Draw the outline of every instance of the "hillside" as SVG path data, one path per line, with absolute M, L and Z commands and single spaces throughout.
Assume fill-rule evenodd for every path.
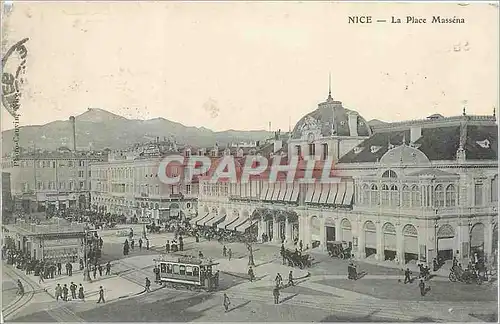
M 114 114 L 102 109 L 90 108 L 86 112 L 76 117 L 76 126 L 77 148 L 98 150 L 106 148 L 119 149 L 126 148 L 136 143 L 152 141 L 158 136 L 162 139 L 165 137 L 170 138 L 174 137 L 179 143 L 191 145 L 197 147 L 205 147 L 212 146 L 216 143 L 223 145 L 234 142 L 264 140 L 273 134 L 265 131 L 239 131 L 231 130 L 220 132 L 215 132 L 203 127 L 187 127 L 179 123 L 173 122 L 163 118 L 156 118 L 148 120 L 133 120 Z M 72 140 L 71 125 L 69 121 L 55 121 L 44 125 L 28 126 L 20 127 L 20 147 L 29 148 L 35 143 L 37 148 L 54 150 L 62 146 L 72 147 Z M 3 155 L 13 150 L 13 129 L 2 132 Z

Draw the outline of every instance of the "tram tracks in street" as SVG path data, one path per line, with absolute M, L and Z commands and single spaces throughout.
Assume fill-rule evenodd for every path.
M 2 308 L 2 313 L 3 321 L 10 319 L 14 315 L 20 310 L 31 302 L 34 297 L 35 293 L 38 292 L 35 287 L 31 282 L 26 279 L 19 276 L 11 269 L 7 266 L 3 266 L 3 273 L 9 277 L 15 282 L 17 282 L 16 277 L 22 282 L 24 289 L 24 294 L 20 295 L 12 302 L 3 309 Z M 30 289 L 26 290 L 27 286 Z

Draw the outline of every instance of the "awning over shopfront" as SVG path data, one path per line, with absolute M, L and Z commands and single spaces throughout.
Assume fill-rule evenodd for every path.
M 215 218 L 216 218 L 216 214 L 212 213 L 210 213 L 207 217 L 202 220 L 198 222 L 197 221 L 197 225 L 201 225 L 208 226 L 208 224 L 206 223 L 208 223 Z
M 226 229 L 231 230 L 235 230 L 236 228 L 237 227 L 241 225 L 249 219 L 247 218 L 239 218 L 238 220 L 234 222 L 227 226 L 226 225 Z
M 201 214 L 198 216 L 190 220 L 190 223 L 196 225 L 196 223 L 209 215 L 209 213 L 205 214 Z
M 250 227 L 256 223 L 254 221 L 252 224 L 252 221 L 248 219 L 245 222 L 236 227 L 236 230 L 243 233 Z
M 227 215 L 226 219 L 217 226 L 218 228 L 222 229 L 226 229 L 226 225 L 227 226 L 231 224 L 232 224 L 238 220 L 238 216 L 232 215 L 234 216 L 231 216 Z
M 222 215 L 218 215 L 213 218 L 209 220 L 204 224 L 207 226 L 213 226 L 213 225 L 218 223 L 222 221 L 226 216 L 226 214 L 220 214 Z

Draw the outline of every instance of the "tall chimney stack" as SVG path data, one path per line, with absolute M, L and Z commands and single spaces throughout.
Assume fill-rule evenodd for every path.
M 72 129 L 73 143 L 73 150 L 76 154 L 76 132 L 75 117 L 71 115 L 69 119 L 72 125 Z

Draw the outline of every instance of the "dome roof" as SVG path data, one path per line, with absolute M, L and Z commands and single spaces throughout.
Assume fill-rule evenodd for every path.
M 349 136 L 354 132 L 351 132 L 350 128 L 353 122 L 349 123 L 349 115 L 352 115 L 351 119 L 354 118 L 356 123 L 357 131 L 357 136 L 370 136 L 372 132 L 369 126 L 364 118 L 360 116 L 357 112 L 343 107 L 342 102 L 333 100 L 333 99 L 330 95 L 325 102 L 319 104 L 317 109 L 306 115 L 298 121 L 293 130 L 292 134 L 292 138 L 301 138 L 304 132 L 313 129 L 320 132 L 321 135 L 325 137 L 332 136 Z
M 398 164 L 406 164 L 421 165 L 430 163 L 429 159 L 423 152 L 416 148 L 404 144 L 388 150 L 381 158 L 379 163 L 384 164 L 391 165 Z

